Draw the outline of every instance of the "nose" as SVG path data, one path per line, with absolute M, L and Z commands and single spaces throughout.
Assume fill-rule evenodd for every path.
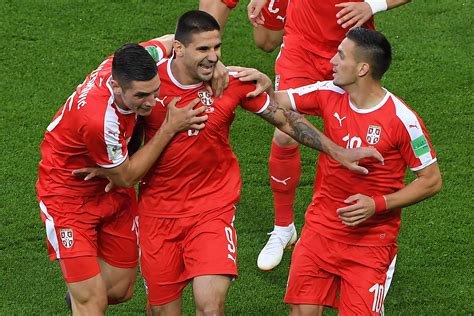
M 154 94 L 150 94 L 150 95 L 146 97 L 143 104 L 147 106 L 155 106 L 157 101 L 156 102 L 155 96 Z
M 211 62 L 217 62 L 218 60 L 218 56 L 216 50 L 212 49 L 208 52 L 207 59 Z

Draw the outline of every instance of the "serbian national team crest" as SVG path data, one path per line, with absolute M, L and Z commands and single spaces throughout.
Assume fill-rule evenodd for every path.
M 71 228 L 63 228 L 61 229 L 60 230 L 60 235 L 62 243 L 65 248 L 70 248 L 73 246 L 74 242 L 73 233 L 73 229 Z
M 366 137 L 366 140 L 368 144 L 373 145 L 377 144 L 379 141 L 381 136 L 381 132 L 382 128 L 379 126 L 373 125 L 369 125 Z
M 199 92 L 198 90 L 198 95 L 202 104 L 206 106 L 206 110 L 205 111 L 206 113 L 210 113 L 214 112 L 214 107 L 210 106 L 213 104 L 214 100 L 209 92 L 200 90 Z

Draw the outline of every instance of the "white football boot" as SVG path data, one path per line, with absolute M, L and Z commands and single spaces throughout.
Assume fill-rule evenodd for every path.
M 257 265 L 259 269 L 266 271 L 271 270 L 275 267 L 281 262 L 283 254 L 285 248 L 288 248 L 295 244 L 297 239 L 297 233 L 295 227 L 293 223 L 288 226 L 274 226 L 274 230 L 270 233 L 267 234 L 270 236 L 268 241 L 260 253 L 257 260 Z

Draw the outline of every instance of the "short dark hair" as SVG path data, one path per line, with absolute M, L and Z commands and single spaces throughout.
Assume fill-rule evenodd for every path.
M 391 45 L 383 34 L 377 31 L 372 30 L 360 27 L 352 29 L 346 34 L 347 38 L 355 42 L 357 47 L 356 58 L 361 58 L 368 62 L 371 68 L 371 74 L 373 79 L 380 80 L 391 64 L 392 58 L 392 54 Z
M 157 67 L 155 61 L 145 48 L 137 44 L 134 43 L 130 44 L 126 44 L 116 50 L 113 58 L 112 67 L 112 78 L 117 81 L 122 88 L 126 90 L 131 86 L 132 81 L 148 81 L 154 78 L 157 73 Z
M 187 45 L 191 40 L 193 34 L 217 30 L 220 31 L 220 26 L 216 19 L 211 15 L 206 12 L 197 10 L 192 10 L 183 14 L 178 20 L 175 33 L 175 40 L 180 41 L 183 45 Z

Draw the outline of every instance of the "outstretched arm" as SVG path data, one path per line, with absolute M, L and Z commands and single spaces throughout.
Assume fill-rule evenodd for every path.
M 342 222 L 349 226 L 356 226 L 372 216 L 378 212 L 390 211 L 392 209 L 402 208 L 419 202 L 434 195 L 440 191 L 442 186 L 441 176 L 438 164 L 435 162 L 427 167 L 416 172 L 416 179 L 403 188 L 393 193 L 384 196 L 374 197 L 358 194 L 348 197 L 344 202 L 353 205 L 338 209 L 337 212 Z
M 354 149 L 346 149 L 336 144 L 332 141 L 315 127 L 302 115 L 289 109 L 290 105 L 290 101 L 287 93 L 283 91 L 274 93 L 269 106 L 259 115 L 270 123 L 302 144 L 322 152 L 328 155 L 350 170 L 356 171 L 365 174 L 369 173 L 367 169 L 358 165 L 358 161 L 364 158 L 372 157 L 383 163 L 383 158 L 375 148 L 367 147 L 362 147 Z

